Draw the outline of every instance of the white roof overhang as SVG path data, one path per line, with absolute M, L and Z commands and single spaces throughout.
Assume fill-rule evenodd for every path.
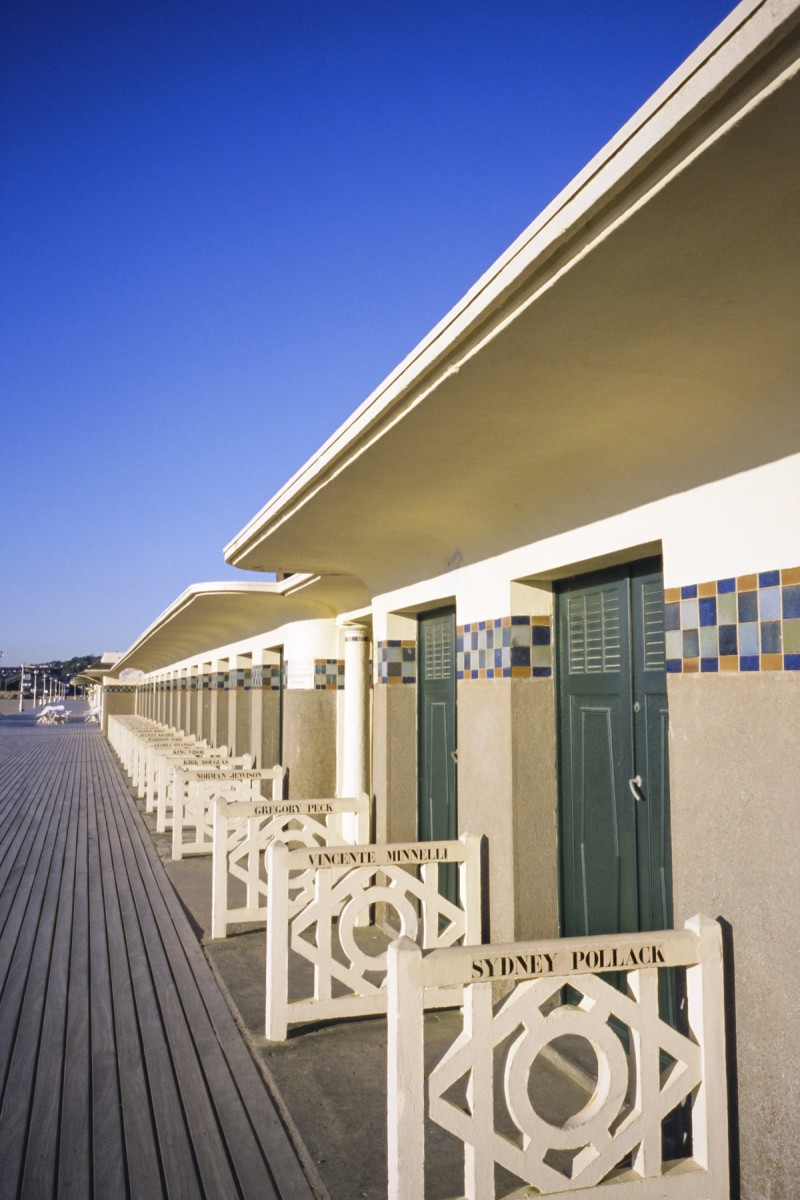
M 436 576 L 455 562 L 474 561 L 792 453 L 800 448 L 800 341 L 796 329 L 800 300 L 800 0 L 778 4 L 745 0 L 476 284 L 470 292 L 225 549 L 226 560 L 242 568 L 350 573 L 378 592 L 415 577 Z
M 296 621 L 331 618 L 364 605 L 366 598 L 363 588 L 349 578 L 323 578 L 306 574 L 293 576 L 278 583 L 238 582 L 201 583 L 190 586 L 145 630 L 114 666 L 114 673 L 130 668 L 151 672 L 209 651 L 269 632 Z

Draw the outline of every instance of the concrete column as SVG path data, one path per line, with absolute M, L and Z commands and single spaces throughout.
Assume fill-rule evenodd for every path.
M 228 714 L 225 678 L 228 667 L 228 659 L 217 659 L 212 664 L 211 713 L 211 736 L 213 745 L 217 747 L 224 745 L 229 745 L 228 734 Z
M 212 722 L 213 712 L 211 682 L 211 675 L 214 665 L 211 661 L 202 664 L 200 671 L 198 696 L 199 718 L 199 733 L 202 739 L 212 742 L 213 726 Z
M 240 755 L 248 751 L 250 746 L 250 725 L 251 715 L 249 699 L 249 693 L 252 682 L 252 655 L 235 655 L 229 661 L 229 670 L 230 674 L 227 697 L 228 708 L 227 713 L 228 741 L 235 755 Z M 262 766 L 259 758 L 258 765 Z M 245 692 L 246 681 L 248 686 Z
M 363 792 L 371 793 L 371 728 L 370 631 L 360 626 L 353 625 L 344 627 L 344 665 L 343 728 L 341 787 L 344 797 L 356 796 Z M 356 823 L 354 817 L 345 817 L 342 832 L 350 841 L 356 837 Z
M 281 730 L 280 653 L 272 651 L 263 651 L 260 656 L 260 661 L 254 661 L 249 696 L 249 752 L 255 755 L 258 766 L 266 768 L 282 763 Z

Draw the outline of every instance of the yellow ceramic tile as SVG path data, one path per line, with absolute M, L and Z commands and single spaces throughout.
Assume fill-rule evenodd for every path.
M 683 660 L 683 674 L 695 673 L 699 673 L 700 667 L 700 663 L 698 658 L 691 658 Z
M 716 596 L 716 581 L 700 583 L 698 593 L 700 597 L 712 597 Z
M 731 656 L 721 656 L 719 659 L 719 663 L 720 671 L 738 671 L 738 656 L 733 655 Z
M 681 592 L 680 588 L 676 588 L 666 588 L 664 594 L 665 603 L 669 603 L 679 601 L 681 598 Z
M 757 574 L 750 574 L 737 577 L 737 591 L 748 591 L 757 589 L 758 583 Z
M 783 666 L 783 658 L 782 654 L 762 654 L 761 659 L 761 671 L 769 671 L 782 670 Z
M 800 583 L 800 567 L 781 570 L 781 581 L 784 585 Z

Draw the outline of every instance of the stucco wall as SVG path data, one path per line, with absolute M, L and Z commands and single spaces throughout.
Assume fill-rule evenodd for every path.
M 798 757 L 800 741 L 800 677 L 795 673 L 679 677 L 669 681 L 671 789 L 675 925 L 696 911 L 723 917 L 732 927 L 735 967 L 734 979 L 743 1200 L 787 1200 L 800 1194 L 800 1146 L 794 1133 L 800 1100 L 796 1037 L 800 1021 L 800 981 L 795 950 L 800 939 Z
M 313 798 L 330 797 L 335 794 L 336 768 L 336 691 L 287 689 L 284 694 L 283 745 L 283 763 L 289 770 L 288 795 L 292 798 Z

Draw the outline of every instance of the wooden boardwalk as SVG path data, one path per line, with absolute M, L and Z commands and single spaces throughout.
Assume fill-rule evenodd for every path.
M 107 743 L 96 729 L 77 721 L 63 727 L 37 727 L 29 715 L 0 718 L 0 1200 L 313 1200 L 311 1190 L 274 1107 L 150 841 Z

